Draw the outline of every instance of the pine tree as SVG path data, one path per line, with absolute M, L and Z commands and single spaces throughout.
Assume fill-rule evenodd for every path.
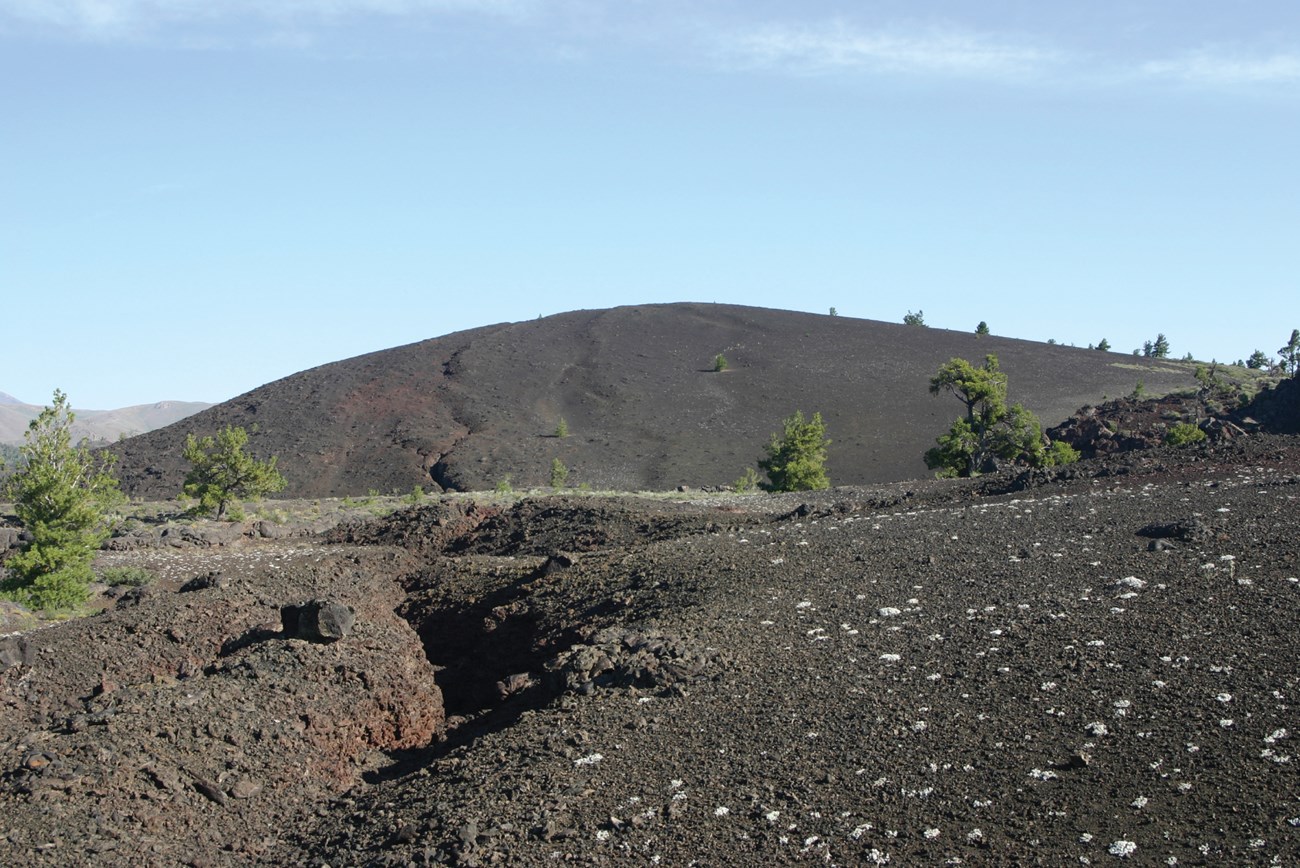
M 198 501 L 189 511 L 194 515 L 208 515 L 214 512 L 218 520 L 225 517 L 230 506 L 241 500 L 257 500 L 266 494 L 282 490 L 287 482 L 277 469 L 278 457 L 272 456 L 268 461 L 259 461 L 243 452 L 249 437 L 242 427 L 228 426 L 215 436 L 199 438 L 192 434 L 188 436 L 183 455 L 192 466 L 184 481 L 183 494 Z
M 937 438 L 937 446 L 925 452 L 926 465 L 943 476 L 976 476 L 994 459 L 1025 461 L 1033 465 L 1069 463 L 1073 450 L 1046 449 L 1041 425 L 1033 413 L 1018 404 L 1007 406 L 1007 377 L 1000 369 L 997 357 L 990 353 L 979 368 L 964 359 L 954 358 L 942 366 L 930 383 L 930 391 L 934 396 L 948 391 L 966 407 L 966 416 L 955 421 L 947 433 Z
M 21 452 L 21 466 L 8 481 L 5 492 L 12 498 L 16 514 L 31 537 L 22 550 L 7 561 L 8 574 L 0 584 L 0 593 L 41 609 L 70 609 L 86 601 L 95 552 L 111 531 L 111 512 L 123 499 L 106 456 L 92 452 L 86 444 L 72 445 L 71 427 L 75 417 L 63 392 L 55 390 L 53 406 L 46 407 L 29 425 Z
M 814 413 L 811 420 L 806 420 L 801 410 L 783 420 L 782 434 L 773 434 L 767 449 L 767 457 L 758 461 L 758 466 L 767 473 L 770 482 L 764 487 L 770 491 L 825 490 L 830 485 L 825 466 L 827 449 L 831 442 L 825 436 L 825 425 L 820 413 Z
M 1288 372 L 1294 376 L 1300 376 L 1300 329 L 1293 329 L 1288 343 L 1278 350 L 1278 354 L 1282 359 L 1282 367 L 1284 372 Z

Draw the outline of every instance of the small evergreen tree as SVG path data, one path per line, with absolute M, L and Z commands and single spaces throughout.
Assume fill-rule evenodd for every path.
M 834 317 L 838 315 L 836 307 L 829 307 L 829 316 Z
M 721 352 L 715 356 L 713 370 L 720 373 L 726 371 L 729 367 L 729 362 Z
M 5 596 L 37 608 L 57 610 L 74 608 L 87 600 L 94 553 L 111 531 L 111 512 L 123 499 L 104 453 L 95 455 L 85 443 L 73 446 L 70 429 L 75 418 L 64 393 L 56 389 L 53 401 L 29 425 L 21 452 L 21 466 L 8 481 L 4 490 L 13 501 L 16 514 L 31 537 L 19 553 L 10 558 L 0 590 Z
M 218 520 L 223 519 L 231 506 L 241 500 L 256 500 L 267 494 L 282 490 L 286 485 L 286 480 L 277 470 L 278 457 L 272 456 L 268 461 L 259 461 L 243 452 L 249 437 L 243 427 L 228 426 L 215 436 L 197 437 L 190 433 L 182 455 L 191 465 L 183 484 L 183 496 L 195 499 L 197 503 L 189 510 L 192 515 L 208 515 L 214 513 Z
M 1111 345 L 1107 339 L 1103 338 L 1096 347 L 1097 350 L 1105 352 L 1111 350 Z
M 1277 351 L 1282 360 L 1281 365 L 1284 373 L 1289 373 L 1293 376 L 1300 376 L 1300 329 L 1293 329 L 1288 343 Z
M 1170 345 L 1164 334 L 1157 334 L 1157 338 L 1151 346 L 1152 350 L 1150 355 L 1155 358 L 1167 358 L 1170 353 Z
M 566 419 L 561 416 L 555 430 L 554 436 L 558 438 L 567 438 L 569 435 L 569 428 Z
M 552 460 L 550 476 L 550 483 L 552 488 L 562 488 L 565 484 L 568 476 L 569 470 L 558 457 Z
M 978 336 L 986 336 L 990 334 L 990 330 L 989 327 L 985 321 L 980 321 L 975 330 L 975 334 Z
M 770 491 L 822 490 L 830 486 L 825 467 L 827 449 L 831 442 L 825 437 L 826 430 L 821 414 L 815 412 L 810 420 L 806 420 L 801 410 L 783 420 L 783 430 L 780 434 L 774 433 L 766 449 L 768 455 L 757 464 L 768 475 L 769 483 L 763 487 Z
M 927 325 L 924 320 L 923 311 L 919 310 L 915 312 L 909 310 L 902 320 L 905 325 L 919 326 L 923 327 Z
M 1260 350 L 1256 349 L 1245 362 L 1246 367 L 1253 370 L 1259 370 L 1268 368 L 1270 364 L 1269 357 Z

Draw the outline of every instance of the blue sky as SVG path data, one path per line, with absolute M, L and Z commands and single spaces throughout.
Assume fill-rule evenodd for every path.
M 985 319 L 995 334 L 1088 346 L 1104 337 L 1125 352 L 1165 332 L 1175 354 L 1231 360 L 1282 346 L 1300 316 L 1300 2 L 1236 0 L 982 0 L 978 2 L 788 0 L 0 0 L 0 304 L 4 318 L 0 390 L 39 404 L 58 386 L 80 407 L 102 408 L 167 399 L 219 401 L 310 366 L 462 329 L 581 308 L 687 300 L 752 304 L 893 321 L 920 309 L 931 326 L 969 331 Z

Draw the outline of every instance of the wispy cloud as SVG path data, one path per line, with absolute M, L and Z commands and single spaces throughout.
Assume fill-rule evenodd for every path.
M 1284 53 L 1253 57 L 1234 56 L 1203 50 L 1174 60 L 1152 61 L 1143 65 L 1141 71 L 1147 76 L 1185 81 L 1189 83 L 1232 86 L 1268 84 L 1300 84 L 1300 52 Z
M 452 13 L 523 19 L 538 10 L 541 0 L 0 0 L 0 20 L 72 33 L 82 37 L 109 40 L 147 35 L 174 27 L 188 28 L 218 24 L 260 22 L 275 26 L 311 26 L 359 16 L 399 18 Z
M 1062 60 L 1058 53 L 1048 48 L 1018 43 L 982 33 L 953 29 L 929 29 L 910 32 L 891 30 L 864 30 L 839 23 L 818 27 L 771 25 L 730 35 L 723 43 L 721 55 L 733 65 L 811 73 L 857 70 L 873 72 L 965 77 L 1005 77 L 1025 75 Z

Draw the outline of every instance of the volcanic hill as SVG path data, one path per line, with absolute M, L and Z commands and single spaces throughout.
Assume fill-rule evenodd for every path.
M 952 398 L 930 396 L 927 382 L 946 360 L 996 354 L 1009 377 L 1011 400 L 1025 404 L 1049 427 L 1084 405 L 1131 393 L 1139 381 L 1154 394 L 1195 386 L 1191 364 L 969 333 L 849 318 L 727 305 L 684 303 L 570 312 L 537 320 L 481 327 L 325 365 L 278 380 L 180 422 L 114 446 L 124 487 L 136 496 L 171 497 L 180 489 L 185 467 L 180 454 L 186 437 L 238 424 L 251 431 L 250 450 L 260 456 L 277 455 L 289 486 L 284 496 L 309 497 L 428 489 L 483 490 L 509 478 L 517 488 L 544 485 L 556 457 L 570 469 L 569 483 L 601 489 L 636 490 L 728 484 L 754 463 L 783 418 L 796 410 L 822 413 L 833 441 L 827 466 L 834 484 L 877 484 L 927 475 L 921 455 L 962 411 Z M 718 353 L 730 364 L 722 373 L 712 370 Z M 562 418 L 571 436 L 554 436 Z
M 74 440 L 86 438 L 92 441 L 112 441 L 123 435 L 130 436 L 169 425 L 213 405 L 201 402 L 161 401 L 150 404 L 136 405 L 109 410 L 74 409 L 76 419 L 71 430 Z M 0 391 L 0 443 L 18 444 L 23 442 L 29 423 L 41 413 L 44 406 L 29 404 Z

